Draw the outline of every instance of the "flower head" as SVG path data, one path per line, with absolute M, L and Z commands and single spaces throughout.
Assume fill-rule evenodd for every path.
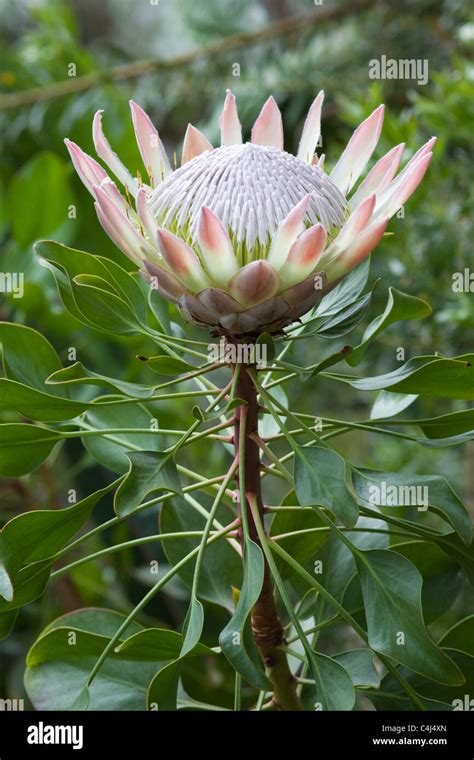
M 146 113 L 133 101 L 129 102 L 138 146 L 148 177 L 147 183 L 131 174 L 112 149 L 103 132 L 101 110 L 94 117 L 93 135 L 96 152 L 125 190 L 125 197 L 101 165 L 69 140 L 65 141 L 79 176 L 94 197 L 98 218 L 110 238 L 140 269 L 164 298 L 178 305 L 185 318 L 231 336 L 256 335 L 264 331 L 276 332 L 311 309 L 333 285 L 365 258 L 379 244 L 390 218 L 399 210 L 420 183 L 431 160 L 435 137 L 428 141 L 397 174 L 405 146 L 399 144 L 379 160 L 361 182 L 357 184 L 379 141 L 385 109 L 381 105 L 358 127 L 329 175 L 324 171 L 324 156 L 316 156 L 324 94 L 320 92 L 309 110 L 296 157 L 285 151 L 282 118 L 275 100 L 270 96 L 252 128 L 251 141 L 244 144 L 234 96 L 228 91 L 221 118 L 221 147 L 214 148 L 202 133 L 190 124 L 184 138 L 180 168 L 173 170 L 159 135 Z

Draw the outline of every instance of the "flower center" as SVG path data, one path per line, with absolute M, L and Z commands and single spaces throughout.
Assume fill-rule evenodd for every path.
M 160 225 L 174 232 L 191 244 L 195 243 L 200 209 L 206 205 L 217 215 L 228 230 L 238 254 L 246 253 L 245 258 L 264 258 L 278 225 L 305 195 L 312 193 L 306 216 L 308 226 L 321 222 L 331 236 L 344 224 L 348 212 L 345 198 L 324 172 L 316 166 L 309 165 L 300 159 L 276 148 L 247 143 L 242 145 L 224 146 L 201 154 L 174 172 L 153 191 L 150 202 L 152 212 Z

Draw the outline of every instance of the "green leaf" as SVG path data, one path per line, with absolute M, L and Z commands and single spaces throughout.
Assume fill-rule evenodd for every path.
M 415 709 L 412 702 L 408 696 L 394 680 L 390 673 L 381 681 L 380 692 L 374 691 L 370 692 L 370 698 L 374 705 L 377 711 L 383 711 L 411 712 Z M 424 710 L 432 712 L 445 711 L 452 711 L 453 708 L 451 704 L 435 699 L 429 699 L 418 692 L 413 690 L 416 695 L 418 700 L 423 705 Z M 404 671 L 403 674 L 410 681 L 410 671 Z M 435 693 L 439 694 L 439 690 Z
M 140 332 L 140 325 L 128 303 L 120 296 L 113 292 L 98 287 L 103 281 L 107 286 L 107 282 L 89 275 L 81 275 L 74 278 L 71 284 L 71 290 L 83 316 L 94 326 L 103 332 L 127 335 L 135 335 Z
M 68 709 L 71 711 L 85 711 L 89 709 L 90 703 L 90 693 L 88 687 L 83 687 L 83 688 L 77 697 L 72 704 Z
M 47 560 L 46 562 L 35 564 L 22 569 L 14 576 L 10 574 L 14 590 L 13 597 L 11 600 L 0 599 L 0 613 L 9 612 L 12 610 L 18 609 L 41 596 L 48 581 L 50 573 L 50 564 Z
M 418 695 L 421 695 L 426 710 L 471 710 L 470 699 L 474 691 L 474 657 L 455 649 L 443 649 L 444 654 L 454 661 L 459 670 L 463 673 L 465 679 L 461 685 L 447 685 L 433 682 L 414 672 L 401 668 L 400 673 L 408 682 Z M 413 710 L 412 706 L 400 685 L 391 674 L 387 674 L 382 681 L 380 691 L 380 696 L 372 692 L 370 696 L 377 708 L 383 710 L 391 709 L 404 710 Z
M 0 641 L 6 639 L 11 633 L 14 627 L 18 614 L 19 610 L 15 609 L 7 612 L 0 613 Z
M 374 663 L 374 655 L 370 649 L 353 649 L 353 650 L 334 655 L 333 657 L 335 661 L 342 665 L 349 674 L 355 687 L 366 687 L 379 688 L 381 677 L 375 668 Z
M 366 378 L 355 378 L 344 375 L 329 374 L 333 378 L 349 384 L 356 389 L 368 391 L 386 389 L 390 389 L 390 392 L 413 394 L 428 396 L 470 400 L 474 399 L 474 354 L 467 354 L 453 358 L 443 358 L 431 356 L 414 357 L 403 365 L 392 372 L 377 376 Z
M 315 558 L 316 554 L 330 535 L 329 531 L 325 529 L 325 525 L 317 513 L 310 513 L 303 511 L 292 510 L 279 512 L 275 516 L 271 525 L 270 535 L 273 537 L 292 533 L 296 531 L 308 530 L 312 528 L 321 529 L 317 531 L 288 536 L 278 539 L 278 544 L 304 567 L 308 561 Z M 294 577 L 295 570 L 277 554 L 274 559 L 279 572 L 283 579 Z M 292 504 L 298 503 L 295 496 Z
M 145 323 L 147 314 L 146 291 L 146 285 L 140 277 L 128 272 L 111 259 L 64 246 L 53 241 L 46 240 L 37 242 L 34 247 L 37 254 L 52 265 L 58 267 L 58 272 L 67 272 L 70 283 L 77 277 L 89 276 L 99 278 L 104 283 L 103 288 L 110 293 L 115 293 L 120 299 L 124 300 L 140 322 Z
M 121 267 L 118 263 L 108 258 L 99 256 L 99 262 L 105 271 L 105 278 L 113 287 L 118 296 L 126 301 L 135 317 L 139 323 L 145 325 L 147 322 L 147 287 L 144 281 L 138 272 L 129 272 Z
M 388 300 L 384 312 L 371 322 L 366 329 L 363 335 L 361 343 L 356 347 L 346 359 L 347 363 L 353 367 L 359 364 L 367 347 L 377 335 L 391 325 L 399 321 L 414 320 L 420 319 L 430 315 L 432 310 L 429 304 L 421 299 L 404 293 L 391 287 L 389 290 Z
M 15 575 L 23 565 L 43 560 L 53 555 L 65 545 L 85 523 L 97 503 L 115 487 L 116 483 L 111 483 L 68 508 L 53 510 L 35 510 L 26 512 L 11 519 L 0 532 L 0 557 L 12 576 L 15 584 Z
M 337 313 L 356 300 L 366 286 L 370 269 L 370 258 L 367 259 L 354 269 L 332 290 L 322 299 L 316 310 L 317 317 L 329 316 Z
M 0 396 L 2 400 L 2 407 L 4 411 L 14 411 L 29 419 L 46 422 L 51 421 L 65 421 L 78 416 L 92 405 L 88 403 L 76 401 L 45 393 L 12 380 L 0 377 Z
M 158 355 L 156 356 L 139 356 L 138 358 L 145 363 L 147 367 L 160 375 L 171 376 L 175 376 L 194 371 L 198 368 L 181 359 L 165 355 Z
M 474 615 L 470 615 L 454 624 L 441 638 L 438 643 L 441 646 L 462 651 L 474 657 Z
M 101 498 L 116 486 L 112 483 L 69 508 L 56 510 L 36 510 L 24 513 L 10 520 L 0 532 L 0 559 L 2 566 L 6 568 L 13 586 L 13 598 L 9 601 L 0 601 L 0 613 L 15 610 L 41 596 L 49 579 L 51 563 L 47 558 L 52 556 L 65 545 L 87 520 L 92 510 Z
M 370 419 L 373 420 L 394 417 L 407 408 L 419 397 L 415 394 L 398 394 L 389 392 L 382 390 L 378 395 L 372 407 L 370 414 Z
M 317 327 L 314 332 L 318 337 L 332 340 L 344 336 L 353 330 L 363 319 L 368 310 L 371 302 L 373 291 L 371 291 L 343 309 L 339 310 L 336 314 L 330 317 Z
M 63 437 L 56 431 L 33 425 L 18 423 L 0 424 L 0 476 L 7 477 L 18 477 L 33 471 L 45 461 L 58 441 Z
M 173 330 L 169 316 L 170 303 L 163 298 L 154 287 L 148 287 L 147 299 L 149 307 L 158 324 L 161 331 L 169 335 L 173 334 Z
M 440 549 L 447 555 L 455 560 L 462 568 L 467 579 L 469 580 L 470 584 L 474 586 L 474 544 L 472 543 L 468 547 L 462 542 L 457 534 L 453 532 L 448 532 L 439 537 L 435 533 L 431 539 L 436 541 Z
M 170 491 L 182 496 L 182 490 L 173 455 L 169 453 L 154 451 L 142 451 L 125 454 L 130 462 L 129 471 L 117 490 L 114 499 L 114 508 L 117 515 L 122 516 L 129 514 L 144 501 L 146 497 L 158 491 Z
M 264 559 L 260 548 L 250 540 L 246 544 L 244 556 L 244 580 L 234 614 L 220 634 L 219 643 L 225 656 L 233 666 L 250 684 L 259 689 L 269 689 L 269 683 L 264 673 L 261 658 L 257 652 L 249 624 L 250 613 L 258 598 L 263 584 L 264 572 Z
M 154 662 L 172 660 L 179 658 L 183 642 L 183 634 L 167 629 L 149 628 L 138 631 L 118 645 L 115 650 L 116 656 L 129 660 Z M 198 644 L 188 653 L 186 657 L 212 654 L 212 650 L 202 644 Z
M 44 336 L 37 331 L 23 325 L 5 322 L 0 322 L 0 342 L 2 349 L 4 373 L 6 377 L 35 388 L 46 393 L 45 381 L 50 374 L 61 369 L 61 362 L 55 350 Z M 68 389 L 60 387 L 55 391 L 57 395 L 68 398 Z
M 127 396 L 146 399 L 153 395 L 155 387 L 141 384 L 122 381 L 99 374 L 87 369 L 80 361 L 52 373 L 47 377 L 46 384 L 60 389 L 64 386 L 82 384 L 111 388 L 116 391 Z
M 100 464 L 114 472 L 122 474 L 128 472 L 130 465 L 128 454 L 135 449 L 142 449 L 148 451 L 160 451 L 163 447 L 163 439 L 158 430 L 151 426 L 156 420 L 141 404 L 119 405 L 101 405 L 95 404 L 85 415 L 85 422 L 95 429 L 150 429 L 150 433 L 116 433 L 110 437 L 100 436 L 83 436 L 82 441 L 85 448 Z
M 141 325 L 146 323 L 146 304 L 145 293 L 135 278 L 111 260 L 67 247 L 51 241 L 41 241 L 35 244 L 35 250 L 49 269 L 53 272 L 62 301 L 67 310 L 80 321 L 101 331 L 114 334 L 135 334 L 142 331 Z
M 472 537 L 472 528 L 471 521 L 465 507 L 458 497 L 445 477 L 437 475 L 416 475 L 400 473 L 386 473 L 360 468 L 353 468 L 352 480 L 356 492 L 360 500 L 367 506 L 387 506 L 391 508 L 399 506 L 410 506 L 417 511 L 419 502 L 421 507 L 425 511 L 425 496 L 431 509 L 438 514 L 454 528 L 465 544 L 470 544 Z
M 27 666 L 31 667 L 56 659 L 69 659 L 100 656 L 112 635 L 101 628 L 83 630 L 84 619 L 88 625 L 94 610 L 80 610 L 57 619 L 52 627 L 48 627 L 34 643 L 27 655 Z M 134 626 L 132 635 L 120 642 L 110 654 L 110 658 L 134 662 L 166 662 L 178 658 L 183 641 L 182 635 L 174 631 L 163 629 L 143 629 L 139 626 Z M 211 654 L 212 650 L 200 644 L 188 656 Z M 76 643 L 71 645 L 71 638 L 75 639 Z M 70 618 L 81 613 L 81 617 Z
M 422 598 L 422 606 L 425 623 L 429 624 L 436 620 L 443 614 L 452 607 L 463 587 L 465 580 L 457 562 L 448 556 L 434 543 L 416 540 L 392 545 L 393 550 L 403 555 L 413 563 L 420 573 L 423 579 Z
M 339 539 L 335 533 L 331 532 L 329 536 L 319 549 L 304 563 L 298 563 L 311 575 L 316 574 L 318 582 L 326 588 L 332 596 L 342 602 L 345 589 L 355 575 L 356 571 L 353 555 L 349 550 Z M 334 610 L 318 597 L 314 597 L 315 603 L 312 610 L 307 610 L 311 600 L 311 596 L 307 597 L 305 609 L 300 612 L 307 617 L 311 615 L 315 617 L 318 624 L 334 616 Z M 305 579 L 293 574 L 288 578 L 292 587 L 296 589 L 297 593 L 301 596 L 307 592 L 310 587 Z
M 439 439 L 433 439 L 421 437 L 415 439 L 417 443 L 427 448 L 435 449 L 438 448 L 444 448 L 452 446 L 456 446 L 464 444 L 474 439 L 474 430 L 462 434 L 446 437 Z
M 82 696 L 84 684 L 98 657 L 126 617 L 110 610 L 85 609 L 69 613 L 57 619 L 45 629 L 28 654 L 24 685 L 36 710 L 69 710 Z M 144 710 L 146 706 L 146 689 L 161 662 L 139 662 L 113 652 L 103 665 L 89 688 L 90 703 L 88 707 L 91 711 L 102 710 Z M 144 629 L 133 621 L 127 630 L 132 635 Z
M 360 578 L 364 603 L 370 647 L 375 651 L 389 656 L 397 662 L 439 683 L 455 685 L 463 683 L 462 674 L 454 663 L 433 641 L 426 630 L 421 609 L 422 577 L 414 565 L 402 555 L 390 550 L 373 549 L 366 551 L 358 551 L 355 555 L 356 564 Z
M 178 660 L 170 663 L 158 671 L 149 685 L 147 693 L 147 710 L 175 711 L 177 708 L 177 696 L 181 666 L 181 662 Z
M 242 565 L 240 557 L 227 541 L 221 540 L 207 546 L 203 558 L 199 581 L 199 598 L 233 611 L 234 607 L 232 588 L 240 586 L 242 577 Z M 163 533 L 186 531 L 204 531 L 207 515 L 196 510 L 185 500 L 178 498 L 164 503 L 160 515 L 160 528 Z M 179 540 L 162 541 L 169 564 L 174 565 L 200 544 L 200 537 L 192 538 L 187 537 Z M 178 572 L 179 576 L 189 588 L 193 588 L 194 564 L 190 562 Z M 227 506 L 221 505 L 217 512 L 217 519 L 223 526 L 233 517 Z M 200 505 L 208 511 L 213 500 L 205 494 L 199 494 Z
M 350 470 L 345 461 L 338 453 L 330 449 L 316 446 L 306 447 L 298 447 L 295 451 L 295 486 L 299 503 L 303 506 L 322 506 L 332 511 L 347 527 L 353 527 L 357 521 L 358 513 L 357 503 L 355 499 L 350 476 Z
M 341 540 L 336 531 L 332 530 L 329 536 L 322 545 L 304 565 L 304 569 L 311 575 L 316 574 L 318 580 L 334 598 L 338 600 L 348 611 L 357 616 L 363 607 L 362 597 L 353 554 Z M 361 549 L 385 548 L 389 545 L 387 534 L 358 531 L 359 532 L 347 532 L 347 536 L 355 546 Z M 335 612 L 330 605 L 318 597 L 313 613 L 317 623 L 321 623 L 333 617 Z M 355 527 L 361 529 L 368 528 L 387 529 L 387 523 L 381 520 L 360 516 Z M 308 588 L 307 582 L 303 578 L 304 590 Z M 295 584 L 295 577 L 291 576 L 291 584 Z M 365 627 L 365 620 L 361 623 Z
M 308 662 L 312 676 L 316 683 L 316 703 L 314 707 L 322 710 L 351 711 L 355 703 L 355 692 L 351 677 L 343 665 L 338 661 L 320 653 L 313 652 L 308 658 Z
M 413 420 L 413 423 L 418 425 L 426 436 L 431 439 L 440 439 L 460 435 L 474 431 L 474 408 L 470 408 L 465 410 L 451 413 L 428 419 Z
M 14 176 L 9 191 L 10 217 L 12 221 L 13 233 L 16 241 L 20 246 L 25 247 L 39 237 L 59 232 L 65 225 L 68 207 L 74 200 L 69 187 L 69 168 L 65 161 L 52 152 L 46 151 L 35 154 Z
M 204 607 L 196 596 L 192 594 L 189 607 L 186 616 L 184 624 L 184 638 L 180 656 L 184 657 L 188 652 L 192 651 L 199 642 L 201 637 L 204 625 Z

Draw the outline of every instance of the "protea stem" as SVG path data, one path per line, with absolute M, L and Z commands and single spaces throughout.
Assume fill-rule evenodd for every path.
M 267 676 L 273 686 L 273 700 L 276 707 L 282 710 L 295 711 L 303 709 L 296 688 L 297 684 L 289 668 L 286 655 L 282 648 L 284 644 L 283 629 L 276 606 L 273 585 L 268 565 L 265 560 L 264 578 L 261 592 L 258 600 L 253 609 L 251 618 L 254 640 L 263 658 Z M 260 475 L 260 454 L 258 446 L 253 438 L 258 434 L 258 407 L 256 390 L 247 371 L 256 367 L 248 365 L 240 365 L 235 395 L 247 403 L 236 408 L 234 443 L 236 456 L 240 457 L 239 466 L 239 477 L 245 476 L 245 493 L 252 496 L 256 502 L 263 520 L 263 506 Z M 246 509 L 249 538 L 260 546 L 260 541 L 247 497 L 244 505 L 239 504 L 239 510 Z M 241 431 L 245 431 L 245 442 L 241 443 Z M 243 542 L 242 528 L 240 538 Z

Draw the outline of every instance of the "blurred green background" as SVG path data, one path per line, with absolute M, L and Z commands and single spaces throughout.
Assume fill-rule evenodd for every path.
M 18 0 L 14 4 L 0 0 L 0 133 L 2 142 L 0 204 L 1 271 L 25 273 L 25 295 L 20 299 L 0 293 L 0 319 L 24 323 L 45 333 L 67 365 L 71 346 L 88 368 L 127 380 L 155 381 L 135 355 L 154 352 L 142 339 L 109 338 L 84 327 L 63 311 L 50 273 L 41 267 L 31 247 L 36 239 L 47 237 L 112 258 L 128 268 L 132 266 L 107 238 L 96 218 L 91 198 L 74 173 L 62 140 L 68 136 L 92 155 L 91 121 L 96 110 L 103 107 L 105 129 L 112 145 L 132 171 L 140 165 L 127 102 L 131 97 L 149 112 L 170 154 L 179 152 L 188 121 L 199 127 L 215 145 L 219 140 L 219 116 L 227 87 L 235 93 L 246 137 L 265 99 L 273 93 L 284 115 L 286 150 L 295 150 L 307 110 L 319 88 L 326 91 L 322 146 L 330 169 L 356 125 L 381 101 L 388 107 L 377 158 L 398 142 L 407 142 L 406 159 L 434 133 L 439 139 L 426 180 L 406 206 L 404 218 L 393 218 L 389 230 L 395 234 L 384 239 L 373 258 L 372 276 L 382 278 L 375 296 L 371 317 L 383 311 L 389 284 L 430 301 L 434 316 L 417 323 L 393 325 L 367 352 L 361 372 L 379 374 L 397 367 L 396 348 L 405 349 L 405 358 L 438 351 L 451 357 L 473 349 L 474 296 L 452 292 L 452 275 L 472 264 L 473 219 L 474 23 L 463 0 L 401 0 L 397 3 L 325 0 L 319 8 L 310 0 L 158 0 Z M 0 647 L 0 694 L 23 695 L 21 679 L 25 650 L 52 616 L 79 606 L 96 605 L 128 611 L 144 592 L 150 575 L 142 571 L 157 550 L 146 548 L 87 565 L 52 584 L 42 600 L 22 611 L 15 633 Z M 70 488 L 84 496 L 110 480 L 111 475 L 76 443 L 70 442 L 30 477 L 0 483 L 0 523 L 27 509 L 65 506 Z M 346 458 L 370 468 L 445 474 L 474 510 L 474 448 L 429 450 L 392 438 L 368 437 L 359 431 L 336 439 Z M 368 417 L 374 394 L 351 393 L 322 379 L 317 384 L 292 387 L 293 402 L 310 414 L 361 419 Z M 382 57 L 429 61 L 429 83 L 419 86 L 415 80 L 370 80 L 368 61 Z M 149 618 L 175 626 L 182 620 L 184 589 L 177 580 L 148 610 Z M 97 540 L 97 546 L 156 531 L 156 512 L 147 512 Z M 221 451 L 185 449 L 191 468 L 211 474 L 222 471 Z M 291 362 L 315 363 L 330 347 L 322 340 L 297 341 Z M 425 417 L 457 409 L 453 402 L 426 400 L 409 408 L 407 415 Z M 116 68 L 137 61 L 166 60 L 166 66 L 139 65 L 140 75 L 115 79 Z M 173 401 L 160 411 L 160 425 L 167 428 L 187 410 Z M 224 625 L 224 611 L 215 608 L 205 625 Z M 209 689 L 223 674 L 208 673 L 200 679 Z M 356 341 L 357 334 L 334 342 L 333 349 Z M 69 94 L 58 93 L 55 83 L 66 81 Z M 187 333 L 205 341 L 205 334 L 192 327 Z M 110 504 L 99 510 L 99 520 L 109 515 Z M 218 688 L 231 694 L 231 680 Z M 71 205 L 76 207 L 75 218 L 67 218 Z M 301 14 L 321 14 L 301 21 Z

